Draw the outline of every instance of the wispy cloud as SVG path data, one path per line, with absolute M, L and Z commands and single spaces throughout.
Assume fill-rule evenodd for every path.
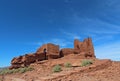
M 71 33 L 62 29 L 60 29 L 61 32 L 65 35 L 67 35 L 65 36 L 73 39 L 80 39 L 81 38 L 80 35 L 79 35 L 75 33 Z
M 90 30 L 89 32 L 97 34 L 112 34 L 112 35 L 116 34 L 120 34 L 120 26 L 118 25 L 117 25 L 103 21 L 99 19 L 94 19 L 96 20 L 91 19 L 91 24 L 94 24 L 92 22 L 96 23 L 97 26 L 96 27 L 98 28 Z M 92 32 L 92 30 L 93 30 L 93 31 Z
M 66 32 L 64 31 L 63 33 L 66 35 L 75 39 L 80 39 L 81 37 L 74 33 Z
M 76 15 L 74 14 L 72 22 L 75 24 L 71 26 L 76 27 L 76 29 L 78 29 L 78 30 L 76 30 L 77 32 L 79 29 L 80 32 L 84 32 L 82 33 L 86 36 L 88 35 L 92 36 L 95 47 L 95 50 L 97 58 L 106 58 L 114 60 L 120 60 L 120 46 L 119 48 L 120 43 L 120 42 L 119 42 L 113 39 L 118 35 L 120 35 L 120 25 L 118 24 L 113 23 L 108 21 L 103 20 L 105 19 L 101 19 L 98 17 L 80 17 L 80 16 L 76 14 Z M 117 39 L 119 40 L 118 37 Z M 114 41 L 109 41 L 112 40 Z
M 100 40 L 106 39 L 106 38 L 110 39 L 115 36 L 120 34 L 120 25 L 118 24 L 113 23 L 106 20 L 104 19 L 106 18 L 101 19 L 101 18 L 98 17 L 100 16 L 96 17 L 86 17 L 88 16 L 84 17 L 81 17 L 81 16 L 77 14 L 73 14 L 73 19 L 72 17 L 71 22 L 73 23 L 72 27 L 73 25 L 73 28 L 77 29 L 76 32 L 79 32 L 77 31 L 81 32 L 81 34 L 85 36 L 89 36 L 96 39 L 95 40 L 95 41 Z
M 116 42 L 106 44 L 98 46 L 95 47 L 95 50 L 97 58 L 106 58 L 110 59 L 115 60 L 120 60 L 120 47 L 119 48 L 120 42 L 116 41 Z M 118 59 L 118 58 L 119 58 L 119 59 Z
M 75 11 L 71 19 L 71 23 L 74 23 L 72 24 L 73 28 L 74 28 L 78 29 L 80 32 L 80 29 L 82 33 L 83 31 L 86 35 L 86 33 L 95 34 L 112 34 L 112 35 L 116 34 L 120 34 L 120 25 L 118 24 L 116 24 L 109 21 L 113 21 L 117 21 L 114 19 L 116 17 L 112 17 L 112 18 L 107 15 L 109 14 L 105 15 L 102 15 L 99 17 L 100 16 L 95 17 L 97 16 L 89 17 L 90 16 L 80 17 L 82 16 L 78 14 L 80 13 L 76 11 L 76 13 Z M 107 20 L 109 19 L 109 20 L 108 22 Z M 102 18 L 100 17 L 102 16 Z
M 117 11 L 115 10 L 120 11 L 119 9 L 120 7 L 120 1 L 118 0 L 106 0 L 105 7 L 107 4 L 107 6 L 111 8 L 111 9 Z
M 100 40 L 108 39 L 112 39 L 114 37 L 110 35 L 106 35 L 108 36 L 103 36 L 99 37 L 95 36 L 93 37 L 93 41 L 94 43 L 99 41 Z
M 54 39 L 44 40 L 37 42 L 32 43 L 33 46 L 33 44 L 36 45 L 42 46 L 43 44 L 52 43 L 60 46 L 60 48 L 63 48 L 68 47 L 68 46 L 73 44 L 73 42 L 65 40 L 66 39 L 52 38 Z
M 53 38 L 55 39 L 51 39 L 50 42 L 52 42 L 52 43 L 60 45 L 61 47 L 65 47 L 70 44 L 72 43 L 69 41 L 63 40 L 65 39 L 61 39 Z
M 88 31 L 88 32 L 96 34 L 109 34 L 113 35 L 116 34 L 120 34 L 120 26 L 110 23 L 103 21 L 97 18 L 98 19 L 90 19 L 92 20 L 88 22 L 87 20 L 86 22 L 90 23 L 91 27 Z M 92 26 L 93 26 L 93 27 L 92 28 Z

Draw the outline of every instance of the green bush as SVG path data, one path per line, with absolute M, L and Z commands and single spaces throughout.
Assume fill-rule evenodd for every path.
M 24 72 L 35 70 L 31 67 L 23 67 L 25 68 L 12 69 L 13 70 L 6 69 L 2 69 L 4 70 L 0 71 L 0 75 L 10 74 L 15 73 L 26 73 Z
M 0 75 L 9 74 L 13 73 L 12 72 L 11 70 L 7 69 L 2 69 L 4 70 L 0 71 Z
M 19 72 L 22 73 L 24 73 L 28 71 L 32 71 L 34 69 L 31 67 L 23 67 L 25 68 L 20 68 Z
M 52 71 L 54 72 L 58 72 L 62 71 L 61 66 L 59 65 L 55 65 L 57 66 L 54 66 Z
M 84 66 L 87 66 L 93 64 L 92 60 L 83 60 L 81 64 L 82 68 Z
M 29 67 L 28 66 L 27 71 L 31 71 L 35 69 L 31 67 Z
M 20 72 L 19 70 L 20 73 L 25 73 L 27 71 L 26 67 L 24 68 L 20 68 Z
M 64 65 L 67 69 L 68 68 L 72 67 L 72 64 L 68 62 L 69 63 L 65 63 Z
M 17 73 L 21 70 L 19 69 L 14 69 L 10 71 L 13 71 L 13 73 Z

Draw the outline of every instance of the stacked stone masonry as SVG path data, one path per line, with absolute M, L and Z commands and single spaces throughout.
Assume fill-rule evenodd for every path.
M 77 39 L 74 40 L 74 48 L 64 48 L 60 50 L 59 45 L 52 44 L 50 43 L 42 45 L 35 53 L 31 54 L 26 54 L 22 56 L 16 57 L 12 59 L 10 69 L 14 69 L 22 67 L 28 66 L 32 63 L 36 63 L 34 62 L 45 60 L 44 48 L 45 50 L 46 48 L 47 53 L 46 51 L 46 56 L 47 60 L 52 59 L 58 59 L 65 56 L 72 54 L 80 56 L 82 58 L 95 58 L 94 49 L 92 42 L 92 39 L 90 38 L 85 39 L 83 42 L 82 42 Z

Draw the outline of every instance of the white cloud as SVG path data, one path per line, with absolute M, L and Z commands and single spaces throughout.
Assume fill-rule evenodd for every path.
M 61 39 L 54 38 L 56 39 L 51 39 L 50 42 L 52 42 L 52 43 L 60 45 L 61 47 L 65 47 L 70 44 L 72 43 L 65 40 Z
M 110 43 L 98 46 L 95 47 L 95 51 L 97 58 L 103 58 L 115 60 L 120 60 L 120 45 L 119 47 L 120 43 L 120 42 L 112 42 L 114 43 Z
M 33 46 L 33 44 L 36 45 L 42 46 L 43 44 L 52 43 L 60 46 L 60 48 L 68 47 L 68 45 L 72 45 L 73 43 L 73 42 L 62 39 L 54 38 L 53 39 L 40 41 L 38 42 L 32 43 Z
M 80 39 L 80 35 L 79 37 L 78 35 L 73 33 L 63 31 L 65 32 L 62 32 L 66 35 L 75 39 Z

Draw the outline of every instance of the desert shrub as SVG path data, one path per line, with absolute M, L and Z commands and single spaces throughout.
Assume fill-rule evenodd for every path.
M 14 72 L 12 73 L 17 73 L 21 70 L 19 69 L 14 69 L 10 70 Z
M 56 65 L 54 66 L 52 71 L 54 72 L 58 72 L 62 71 L 62 69 L 60 65 Z
M 81 64 L 81 66 L 87 66 L 93 64 L 93 61 L 91 60 L 83 60 Z
M 73 67 L 72 66 L 72 64 L 68 62 L 63 65 L 67 68 Z
M 9 74 L 14 73 L 10 70 L 8 69 L 4 69 L 0 71 L 0 75 Z
M 19 72 L 22 73 L 26 73 L 24 72 L 35 70 L 31 67 L 26 67 L 22 68 L 19 68 Z
M 20 73 L 25 73 L 27 70 L 26 66 L 25 68 L 20 68 L 19 74 Z
M 35 69 L 31 67 L 29 67 L 28 66 L 27 71 L 31 71 Z
M 0 71 L 0 75 L 10 74 L 15 73 L 26 73 L 24 72 L 35 70 L 31 67 L 23 67 L 25 68 L 12 69 L 13 70 L 6 69 L 2 69 L 4 70 Z

